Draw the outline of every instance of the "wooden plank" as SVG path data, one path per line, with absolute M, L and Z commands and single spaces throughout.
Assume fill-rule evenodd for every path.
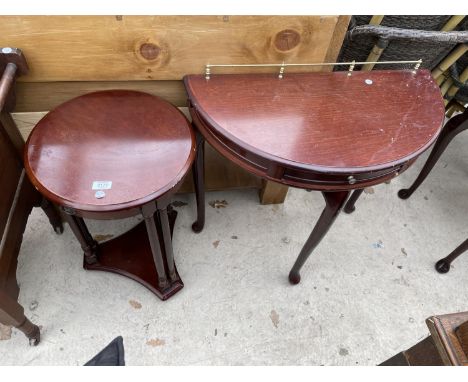
M 11 113 L 12 117 L 16 124 L 21 134 L 25 141 L 26 141 L 30 133 L 36 124 L 43 116 L 47 114 L 47 111 L 43 112 L 19 113 Z
M 205 182 L 206 190 L 211 191 L 227 189 L 254 188 L 260 188 L 262 184 L 261 179 L 249 173 L 222 156 L 207 144 L 205 148 L 205 157 L 206 169 Z M 36 124 L 47 112 L 36 112 L 32 113 L 13 113 L 12 115 L 25 141 Z M 186 177 L 186 178 L 179 192 L 182 193 L 194 192 L 193 182 L 191 172 Z M 188 108 L 180 108 L 183 113 L 188 115 Z
M 259 189 L 262 185 L 262 180 L 241 168 L 221 155 L 208 144 L 205 144 L 205 191 L 217 191 L 229 189 L 241 189 L 250 188 Z M 191 170 L 187 175 L 178 193 L 189 193 L 194 192 L 194 187 Z
M 19 82 L 16 86 L 17 92 L 15 112 L 40 112 L 46 110 L 51 110 L 58 106 L 62 103 L 80 95 L 96 91 L 113 89 L 136 90 L 159 96 L 177 106 L 186 106 L 187 102 L 186 92 L 182 81 L 179 80 L 169 81 L 94 81 L 74 82 L 70 81 L 66 82 Z
M 288 186 L 278 183 L 269 181 L 262 180 L 262 187 L 260 191 L 259 196 L 261 204 L 279 204 L 284 203 L 288 190 Z
M 351 16 L 339 16 L 337 23 L 335 27 L 333 35 L 324 61 L 327 62 L 336 62 L 342 46 L 348 27 L 349 23 L 351 19 Z M 333 67 L 324 67 L 322 71 L 332 71 Z
M 288 62 L 303 63 L 324 61 L 333 37 L 339 16 L 101 16 L 1 16 L 0 21 L 0 46 L 13 46 L 22 49 L 28 61 L 30 72 L 27 76 L 21 77 L 20 81 L 48 82 L 53 81 L 107 81 L 130 80 L 179 80 L 186 74 L 203 72 L 206 63 L 247 63 Z

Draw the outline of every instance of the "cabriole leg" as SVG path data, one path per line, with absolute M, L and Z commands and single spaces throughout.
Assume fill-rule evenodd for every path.
M 40 330 L 38 326 L 33 324 L 24 314 L 24 308 L 4 290 L 0 289 L 0 322 L 5 325 L 13 326 L 23 332 L 29 340 L 29 345 L 36 346 L 40 341 Z
M 458 257 L 466 251 L 468 250 L 468 239 L 461 244 L 452 252 L 449 255 L 442 259 L 438 261 L 435 265 L 437 272 L 441 273 L 445 273 L 449 272 L 451 263 Z
M 38 326 L 33 324 L 27 317 L 24 321 L 20 326 L 16 326 L 18 330 L 22 331 L 29 340 L 30 347 L 31 346 L 36 346 L 39 344 L 40 340 L 40 330 Z
M 398 195 L 401 199 L 406 199 L 410 197 L 422 183 L 426 178 L 434 166 L 453 138 L 463 131 L 468 129 L 468 109 L 462 114 L 460 114 L 450 119 L 445 125 L 432 150 L 430 155 L 420 173 L 412 185 L 407 189 L 403 189 L 399 190 Z
M 292 284 L 298 284 L 300 281 L 300 270 L 312 252 L 323 238 L 330 228 L 349 197 L 350 191 L 341 191 L 337 192 L 321 192 L 325 199 L 326 205 L 320 217 L 303 247 L 295 263 L 290 272 L 289 279 Z

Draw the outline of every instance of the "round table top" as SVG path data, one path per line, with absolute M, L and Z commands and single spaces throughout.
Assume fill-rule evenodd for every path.
M 285 73 L 283 78 L 279 79 L 277 74 L 212 74 L 208 81 L 203 75 L 190 75 L 184 79 L 193 108 L 216 138 L 224 143 L 219 147 L 234 147 L 237 154 L 243 157 L 258 156 L 280 165 L 295 167 L 305 171 L 313 171 L 325 173 L 353 173 L 374 171 L 398 165 L 415 157 L 428 148 L 438 135 L 444 119 L 444 107 L 439 88 L 427 70 L 396 70 L 390 71 L 353 72 L 349 77 L 347 72 L 309 73 Z
M 30 135 L 25 148 L 25 168 L 32 182 L 44 196 L 57 204 L 85 211 L 115 211 L 138 207 L 165 194 L 179 183 L 190 168 L 195 152 L 195 138 L 190 123 L 176 107 L 158 97 L 137 91 L 112 90 L 91 93 L 73 99 L 59 106 L 39 121 Z

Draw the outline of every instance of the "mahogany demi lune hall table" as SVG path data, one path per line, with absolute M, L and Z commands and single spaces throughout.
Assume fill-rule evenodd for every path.
M 171 104 L 155 96 L 135 91 L 112 90 L 92 93 L 72 99 L 53 110 L 38 122 L 27 141 L 24 154 L 26 171 L 33 184 L 47 199 L 61 207 L 70 226 L 79 241 L 84 252 L 84 269 L 110 271 L 129 277 L 143 284 L 164 301 L 184 287 L 175 267 L 171 236 L 176 214 L 170 206 L 170 198 L 177 190 L 192 164 L 195 156 L 195 135 L 186 117 Z M 83 218 L 102 219 L 115 219 L 139 215 L 145 220 L 126 233 L 103 243 L 97 243 L 88 231 Z
M 300 283 L 300 269 L 331 226 L 349 197 L 351 190 L 358 190 L 387 181 L 405 170 L 433 143 L 440 131 L 444 118 L 444 105 L 437 85 L 428 70 L 396 70 L 394 71 L 349 72 L 303 73 L 285 73 L 281 79 L 277 74 L 212 74 L 207 78 L 203 75 L 188 75 L 183 79 L 189 96 L 191 117 L 198 130 L 197 141 L 198 148 L 195 164 L 198 190 L 203 189 L 203 145 L 204 139 L 223 155 L 245 169 L 263 178 L 290 186 L 321 191 L 325 199 L 325 207 L 289 274 L 290 283 Z M 199 232 L 204 226 L 204 215 L 202 211 L 193 226 L 194 231 Z M 202 210 L 204 198 L 200 192 L 198 208 Z

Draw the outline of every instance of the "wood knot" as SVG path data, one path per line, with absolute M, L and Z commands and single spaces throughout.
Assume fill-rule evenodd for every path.
M 278 50 L 283 51 L 288 51 L 293 49 L 299 44 L 301 40 L 301 36 L 297 31 L 290 29 L 286 29 L 277 33 L 274 40 L 274 45 Z
M 155 60 L 159 55 L 161 51 L 160 47 L 152 43 L 143 43 L 140 47 L 140 52 L 141 56 L 147 60 Z

